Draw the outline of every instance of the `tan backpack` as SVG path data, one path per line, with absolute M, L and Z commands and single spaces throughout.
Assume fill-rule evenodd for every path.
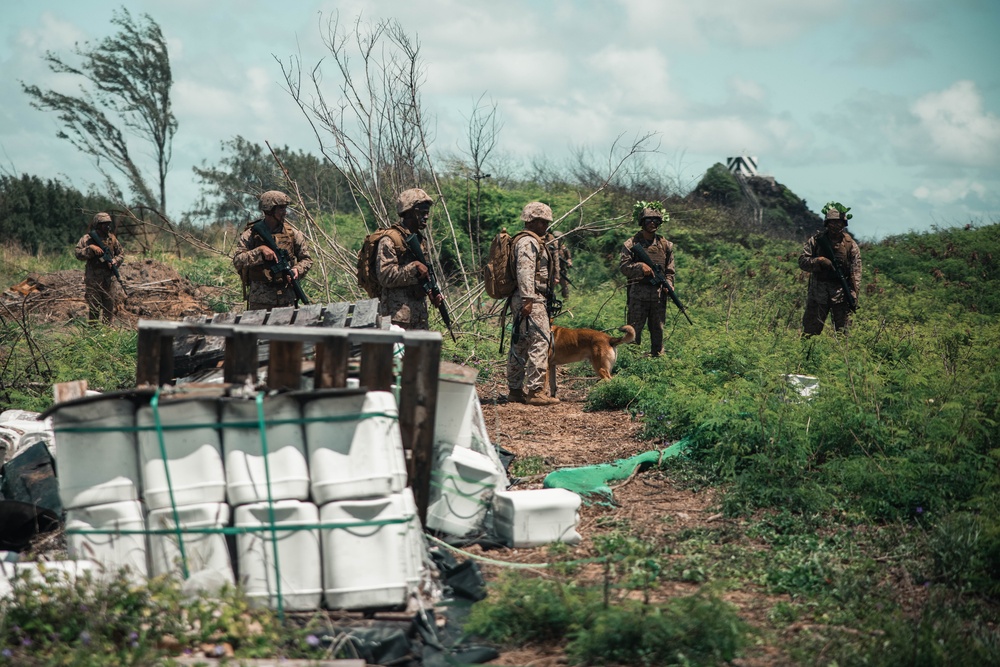
M 377 250 L 379 242 L 384 236 L 389 236 L 400 253 L 405 249 L 405 243 L 400 231 L 392 227 L 378 230 L 365 236 L 362 246 L 358 253 L 356 274 L 358 285 L 367 293 L 370 298 L 380 298 L 382 287 L 377 279 Z
M 505 299 L 511 296 L 517 289 L 517 279 L 515 273 L 513 252 L 515 240 L 522 235 L 527 234 L 532 236 L 544 246 L 542 240 L 535 234 L 527 230 L 523 230 L 511 237 L 505 227 L 493 239 L 489 251 L 487 261 L 483 268 L 483 276 L 486 292 L 490 297 L 498 299 Z

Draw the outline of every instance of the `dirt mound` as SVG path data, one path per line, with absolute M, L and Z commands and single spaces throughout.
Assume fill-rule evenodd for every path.
M 120 304 L 115 319 L 116 326 L 134 327 L 140 318 L 170 320 L 179 320 L 192 315 L 211 315 L 213 311 L 210 302 L 218 290 L 194 284 L 167 265 L 152 259 L 147 259 L 137 262 L 128 262 L 120 268 L 129 295 L 125 302 Z M 0 297 L 4 313 L 20 317 L 27 316 L 45 322 L 65 322 L 75 318 L 86 319 L 88 312 L 84 296 L 84 270 L 61 270 L 46 275 L 32 274 L 22 282 L 7 289 Z

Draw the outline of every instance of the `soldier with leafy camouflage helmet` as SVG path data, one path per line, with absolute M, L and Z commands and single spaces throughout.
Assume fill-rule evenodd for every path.
M 656 357 L 661 354 L 667 295 L 666 291 L 654 283 L 654 269 L 659 270 L 673 289 L 675 273 L 673 244 L 656 232 L 664 222 L 670 219 L 659 202 L 636 202 L 633 208 L 633 215 L 640 228 L 639 232 L 625 241 L 621 250 L 619 268 L 628 280 L 627 293 L 627 321 L 635 330 L 635 344 L 641 344 L 642 329 L 648 325 L 650 341 L 650 355 Z M 655 266 L 651 267 L 635 258 L 632 248 L 637 244 L 644 248 Z
M 112 324 L 117 304 L 121 302 L 124 295 L 114 275 L 114 269 L 122 265 L 124 258 L 124 250 L 116 235 L 112 231 L 112 217 L 107 212 L 99 212 L 92 217 L 88 233 L 82 236 L 75 248 L 74 253 L 77 259 L 86 262 L 85 271 L 85 297 L 88 307 L 88 320 L 93 323 L 100 318 L 108 325 Z M 109 262 L 105 256 L 104 250 L 100 247 L 91 232 L 96 232 L 96 236 L 109 252 L 111 258 Z
M 858 245 L 845 229 L 853 215 L 847 212 L 851 209 L 837 202 L 830 202 L 823 207 L 825 229 L 806 240 L 798 260 L 798 266 L 809 274 L 807 297 L 802 323 L 805 337 L 821 334 L 828 316 L 832 316 L 835 331 L 847 333 L 853 303 L 856 307 L 861 278 L 861 259 Z M 843 277 L 848 289 L 844 290 Z
M 556 283 L 556 263 L 551 249 L 544 240 L 548 227 L 553 221 L 552 208 L 541 202 L 531 202 L 524 207 L 520 218 L 524 223 L 524 232 L 517 234 L 513 241 L 512 261 L 518 287 L 511 298 L 511 311 L 514 316 L 514 329 L 507 363 L 506 376 L 509 391 L 508 400 L 538 406 L 558 404 L 560 399 L 548 395 L 545 382 L 551 345 L 551 325 L 546 306 Z
M 291 276 L 282 275 L 272 270 L 279 257 L 253 229 L 258 220 L 248 223 L 237 243 L 233 264 L 243 280 L 244 296 L 247 300 L 247 310 L 260 310 L 296 305 L 296 295 L 292 281 L 304 278 L 312 265 L 310 245 L 304 234 L 286 220 L 287 207 L 292 202 L 285 192 L 274 190 L 260 194 L 258 207 L 264 215 L 263 220 L 279 248 L 286 251 L 291 269 Z
M 411 188 L 400 193 L 397 198 L 396 209 L 400 218 L 379 241 L 376 250 L 376 278 L 381 286 L 379 309 L 381 315 L 390 319 L 391 323 L 409 330 L 429 328 L 427 301 L 428 297 L 422 286 L 429 274 L 429 268 L 422 262 L 417 260 L 405 244 L 406 239 L 416 233 L 425 259 L 429 256 L 427 245 L 422 233 L 428 226 L 430 210 L 434 200 L 421 188 Z M 438 306 L 443 302 L 443 295 L 437 294 L 432 300 L 433 305 Z

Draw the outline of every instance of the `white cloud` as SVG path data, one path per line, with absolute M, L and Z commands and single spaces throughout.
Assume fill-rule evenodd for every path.
M 936 205 L 952 204 L 966 200 L 972 197 L 984 199 L 989 195 L 989 189 L 984 184 L 966 179 L 956 179 L 948 182 L 928 185 L 926 184 L 918 186 L 913 192 L 913 196 L 919 200 Z
M 73 24 L 59 19 L 51 11 L 44 11 L 40 17 L 40 25 L 36 28 L 23 28 L 17 33 L 16 41 L 18 50 L 24 50 L 40 54 L 47 50 L 58 51 L 71 49 L 77 41 L 82 41 L 86 39 L 86 35 Z
M 918 122 L 921 131 L 934 155 L 943 160 L 970 166 L 992 166 L 1000 164 L 1000 118 L 984 110 L 982 98 L 974 82 L 963 79 L 942 91 L 929 93 L 918 99 L 911 107 L 911 112 Z
M 646 32 L 651 39 L 661 39 L 687 46 L 703 46 L 709 43 L 728 43 L 735 47 L 768 48 L 776 42 L 796 38 L 844 12 L 846 8 L 845 0 L 812 0 L 806 3 L 799 0 L 758 0 L 754 2 L 743 0 L 717 0 L 697 3 L 686 0 L 619 0 L 626 11 L 631 30 L 639 34 Z

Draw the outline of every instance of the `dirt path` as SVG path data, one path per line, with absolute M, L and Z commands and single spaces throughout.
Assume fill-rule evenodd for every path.
M 491 441 L 525 459 L 540 457 L 545 472 L 560 467 L 572 467 L 611 462 L 665 446 L 661 443 L 638 440 L 642 425 L 624 411 L 583 412 L 586 393 L 597 379 L 568 377 L 560 368 L 560 405 L 542 407 L 499 403 L 498 399 L 507 392 L 502 377 L 479 385 L 479 393 Z M 594 556 L 594 536 L 624 527 L 629 533 L 658 544 L 669 543 L 672 535 L 700 527 L 729 527 L 737 534 L 742 534 L 738 522 L 723 518 L 718 509 L 718 493 L 712 489 L 690 490 L 659 471 L 650 469 L 614 486 L 614 505 L 585 503 L 581 511 L 579 530 L 583 538 L 580 544 L 570 548 L 568 559 L 583 559 Z M 562 644 L 522 646 L 506 652 L 490 664 L 547 666 L 566 663 Z M 737 606 L 744 619 L 757 626 L 766 624 L 766 614 L 776 601 L 766 596 L 737 591 L 725 595 L 726 599 Z M 473 546 L 470 551 L 496 560 L 523 563 L 543 563 L 548 561 L 548 548 L 483 550 Z M 736 663 L 746 667 L 781 663 L 781 655 L 765 647 L 759 647 Z M 655 592 L 654 599 L 693 594 L 700 586 L 667 580 Z M 596 565 L 576 577 L 594 585 L 601 581 L 602 573 Z M 514 488 L 541 488 L 543 474 L 528 477 Z M 488 581 L 497 577 L 504 568 L 487 564 L 482 569 Z

